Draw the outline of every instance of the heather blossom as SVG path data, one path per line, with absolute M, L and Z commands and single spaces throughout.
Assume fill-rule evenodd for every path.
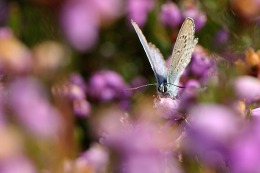
M 47 93 L 41 83 L 36 79 L 28 77 L 20 78 L 10 83 L 9 88 L 9 104 L 11 109 L 12 109 L 20 123 L 28 130 L 28 132 L 38 136 L 47 137 L 53 137 L 60 131 L 62 127 L 62 123 L 60 115 L 58 110 L 52 106 L 47 97 Z
M 99 36 L 99 28 L 105 23 L 109 23 L 114 20 L 120 16 L 122 12 L 121 7 L 121 0 L 109 0 L 105 1 L 97 0 L 67 0 L 62 8 L 61 15 L 61 24 L 63 28 L 68 40 L 74 48 L 80 51 L 85 51 L 90 49 L 97 43 Z
M 41 172 L 88 173 L 92 172 L 101 173 L 111 172 L 128 173 L 181 173 L 188 172 L 259 173 L 260 154 L 260 109 L 259 105 L 260 91 L 260 51 L 254 48 L 259 45 L 258 30 L 256 21 L 259 17 L 259 0 L 249 0 L 247 5 L 242 0 L 235 0 L 224 2 L 213 1 L 209 3 L 173 1 L 164 2 L 151 0 L 79 0 L 27 2 L 1 0 L 0 5 L 0 151 L 0 173 L 32 173 Z M 154 40 L 164 55 L 182 22 L 185 17 L 194 18 L 196 33 L 200 44 L 195 47 L 189 64 L 180 78 L 177 98 L 168 98 L 160 95 L 156 97 L 148 91 L 132 92 L 131 89 L 147 84 L 153 74 L 143 66 L 145 59 L 141 59 L 131 37 L 129 25 L 125 21 L 134 20 L 142 27 L 148 23 L 146 32 L 153 32 L 155 36 L 146 40 Z M 113 47 L 105 46 L 114 56 L 104 56 L 104 45 L 113 42 Z M 222 9 L 228 17 L 224 20 L 222 15 L 217 19 L 211 18 L 219 13 Z M 218 57 L 225 59 L 228 66 L 224 66 Z M 163 25 L 151 25 L 157 21 Z
M 130 92 L 126 90 L 129 88 L 122 78 L 119 74 L 113 71 L 105 70 L 93 74 L 89 81 L 88 87 L 89 89 L 89 96 L 97 101 L 106 102 L 114 100 L 119 100 L 122 104 L 129 96 Z
M 127 9 L 128 17 L 129 19 L 133 19 L 138 25 L 142 27 L 146 22 L 148 14 L 154 7 L 154 0 L 128 0 L 127 3 Z
M 173 27 L 173 28 L 178 26 L 179 25 L 180 25 L 182 18 L 181 13 L 178 7 L 175 3 L 171 2 L 168 2 L 162 5 L 160 14 L 159 18 L 163 24 L 165 24 L 167 26 Z
M 196 31 L 200 31 L 205 25 L 207 20 L 207 17 L 203 11 L 201 11 L 195 7 L 190 7 L 186 9 L 183 11 L 183 15 L 186 19 L 186 17 L 190 17 L 194 19 L 195 25 L 196 26 L 195 29 Z

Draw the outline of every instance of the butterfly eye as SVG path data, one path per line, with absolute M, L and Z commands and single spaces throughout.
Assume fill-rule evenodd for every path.
M 167 92 L 167 85 L 165 85 L 163 86 L 164 90 L 163 88 L 164 92 L 163 90 L 164 93 Z

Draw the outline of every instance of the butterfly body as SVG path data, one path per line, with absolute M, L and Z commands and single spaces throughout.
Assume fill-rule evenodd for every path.
M 136 23 L 132 21 L 132 24 L 146 53 L 147 56 L 155 75 L 158 85 L 158 90 L 159 94 L 168 97 L 172 98 L 176 98 L 178 91 L 178 87 L 179 80 L 182 74 L 189 63 L 190 62 L 192 53 L 194 48 L 198 41 L 198 39 L 194 38 L 195 30 L 194 20 L 190 18 L 186 18 L 182 25 L 176 40 L 173 50 L 171 58 L 171 63 L 169 68 L 167 69 L 164 58 L 157 47 L 151 43 L 148 43 L 145 37 L 140 29 Z

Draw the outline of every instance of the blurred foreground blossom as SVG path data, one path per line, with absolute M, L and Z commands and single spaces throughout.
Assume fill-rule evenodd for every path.
M 109 158 L 108 152 L 102 145 L 98 144 L 95 144 L 91 146 L 91 148 L 84 152 L 76 161 L 76 163 L 83 162 L 87 165 L 92 168 L 94 172 L 99 173 L 103 173 L 107 169 Z
M 6 28 L 0 28 L 0 69 L 2 70 L 6 70 L 10 72 L 17 73 L 22 73 L 30 70 L 31 68 L 32 63 L 31 54 L 28 48 L 16 38 L 13 36 L 11 31 Z
M 148 14 L 154 7 L 154 0 L 127 0 L 127 9 L 129 21 L 131 19 L 135 21 L 140 27 L 144 26 L 144 25 L 146 22 Z
M 103 137 L 102 143 L 107 146 L 118 155 L 119 172 L 132 173 L 142 173 L 144 172 L 159 173 L 163 172 L 176 173 L 182 172 L 174 156 L 172 149 L 175 148 L 175 141 L 177 138 L 177 134 L 171 133 L 168 128 L 161 128 L 160 125 L 157 125 L 150 122 L 138 121 L 132 121 L 128 118 L 126 121 L 122 121 L 122 116 L 118 113 L 109 114 L 101 121 L 101 128 L 103 132 L 102 139 Z
M 252 110 L 251 111 L 251 115 L 254 117 L 256 117 L 260 118 L 260 108 L 256 108 Z
M 180 113 L 178 111 L 179 107 L 179 103 L 180 101 L 176 99 L 174 100 L 170 98 L 166 98 L 156 97 L 154 101 L 155 107 L 161 116 L 167 119 L 171 119 L 173 120 L 178 119 L 182 117 Z
M 99 33 L 99 29 L 102 24 L 107 23 L 111 23 L 109 22 L 120 16 L 122 12 L 121 1 L 119 0 L 109 0 L 105 1 L 99 0 L 67 0 L 65 4 L 62 9 L 61 16 L 61 22 L 64 31 L 69 41 L 73 47 L 80 51 L 85 51 L 93 47 L 97 41 Z
M 15 80 L 10 84 L 9 89 L 9 99 L 10 106 L 14 112 L 17 118 L 22 125 L 25 126 L 29 133 L 31 133 L 34 135 L 44 137 L 56 137 L 61 129 L 61 118 L 59 112 L 52 106 L 47 97 L 47 94 L 43 87 L 39 81 L 33 78 L 26 77 Z
M 90 114 L 91 110 L 91 106 L 89 102 L 87 101 L 86 94 L 87 90 L 87 86 L 84 79 L 83 78 L 79 73 L 74 72 L 69 75 L 68 80 L 67 78 L 56 85 L 53 86 L 52 89 L 53 94 L 59 96 L 64 97 L 68 100 L 69 100 L 72 105 L 72 108 L 75 115 L 82 117 L 88 117 Z
M 33 166 L 33 162 L 24 156 L 19 156 L 14 158 L 13 158 L 2 163 L 1 164 L 0 168 L 0 172 L 7 173 L 37 173 L 37 171 L 34 165 Z
M 99 144 L 93 144 L 90 148 L 79 156 L 75 161 L 71 160 L 66 160 L 64 164 L 64 173 L 69 173 L 73 172 L 78 173 L 105 173 L 107 169 L 109 158 L 108 152 L 105 147 Z
M 213 65 L 212 61 L 209 58 L 206 51 L 201 47 L 199 46 L 197 46 L 194 51 L 192 57 L 191 69 L 192 73 L 198 76 L 198 77 L 202 77 L 207 76 Z
M 91 107 L 89 103 L 86 99 L 86 97 L 87 87 L 85 82 L 81 75 L 80 75 L 76 73 L 72 73 L 69 80 L 69 92 L 68 94 L 71 99 L 73 103 L 73 107 L 74 111 L 75 114 L 81 116 L 87 116 L 89 115 L 91 111 Z
M 256 78 L 249 76 L 242 76 L 235 79 L 234 84 L 235 90 L 240 99 L 242 99 L 248 102 L 250 102 L 255 101 L 260 99 L 260 80 L 257 78 Z
M 196 31 L 200 31 L 205 25 L 207 20 L 207 18 L 206 14 L 202 11 L 199 10 L 195 7 L 191 7 L 189 8 L 188 8 L 183 11 L 183 15 L 186 19 L 186 17 L 191 17 L 194 21 L 196 27 L 195 28 Z
M 190 110 L 189 115 L 189 122 L 190 126 L 186 136 L 184 140 L 184 147 L 187 153 L 197 156 L 201 159 L 206 163 L 210 165 L 219 165 L 219 164 L 224 166 L 228 155 L 229 146 L 235 138 L 238 133 L 237 129 L 242 129 L 241 121 L 235 113 L 227 107 L 221 105 L 213 104 L 201 104 Z
M 247 128 L 242 130 L 242 132 L 240 128 L 240 133 L 241 133 L 237 138 L 234 144 L 231 148 L 229 161 L 230 165 L 230 172 L 233 173 L 246 173 L 250 172 L 254 173 L 258 173 L 260 169 L 260 154 L 259 156 L 260 150 L 260 137 L 259 133 L 260 127 L 260 123 L 259 118 L 252 115 L 253 117 L 252 121 L 247 122 Z
M 101 101 L 105 102 L 114 100 L 125 101 L 129 96 L 130 91 L 126 91 L 128 88 L 127 84 L 126 84 L 121 76 L 117 73 L 113 71 L 105 70 L 96 73 L 90 78 L 88 88 L 88 94 L 93 98 L 99 101 Z
M 173 28 L 178 26 L 180 23 L 182 19 L 182 17 L 180 11 L 178 7 L 175 3 L 171 2 L 166 2 L 166 3 L 162 5 L 160 14 L 159 18 L 162 22 L 164 25 L 169 26 Z

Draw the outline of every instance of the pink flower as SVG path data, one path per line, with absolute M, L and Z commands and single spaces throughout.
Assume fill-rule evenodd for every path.
M 31 133 L 38 136 L 47 137 L 51 137 L 56 136 L 61 127 L 61 121 L 59 112 L 53 107 L 48 100 L 46 91 L 44 89 L 41 83 L 37 79 L 26 77 L 28 78 L 23 78 L 17 79 L 10 84 L 9 89 L 9 93 L 10 105 L 20 123 Z
M 74 1 L 70 0 L 66 2 L 66 3 L 63 7 L 61 15 L 61 23 L 63 27 L 65 33 L 69 41 L 72 45 L 72 46 L 78 50 L 83 51 L 87 50 L 93 47 L 97 41 L 98 37 L 99 28 L 98 25 L 99 20 L 97 15 L 94 10 L 88 2 L 89 1 L 83 0 L 76 0 Z
M 260 99 L 260 80 L 256 78 L 249 76 L 240 76 L 242 77 L 238 77 L 234 82 L 234 84 L 235 90 L 237 94 L 240 99 L 244 99 L 246 101 L 250 101 L 248 102 L 254 101 Z
M 161 98 L 159 97 L 154 100 L 155 106 L 155 107 L 157 110 L 158 114 L 160 114 L 163 118 L 168 119 L 174 119 L 172 120 L 178 119 L 182 117 L 180 113 L 179 111 L 178 113 L 179 105 L 179 100 L 174 100 L 170 98 Z
M 132 19 L 141 27 L 146 23 L 147 17 L 149 12 L 153 9 L 154 5 L 154 0 L 128 0 L 127 3 L 127 8 L 128 16 L 129 20 Z
M 65 4 L 62 9 L 61 16 L 61 24 L 66 35 L 68 40 L 74 48 L 80 51 L 85 51 L 91 49 L 95 45 L 98 40 L 99 34 L 99 29 L 105 22 L 105 24 L 109 23 L 119 17 L 122 13 L 122 4 L 120 0 L 108 0 L 104 1 L 100 0 L 68 0 Z
M 111 101 L 115 99 L 124 99 L 126 96 L 127 98 L 126 92 L 123 92 L 128 88 L 126 84 L 121 76 L 115 72 L 107 70 L 103 70 L 96 73 L 91 77 L 89 82 L 88 91 L 89 95 L 93 98 L 100 101 Z
M 187 134 L 183 142 L 183 146 L 187 154 L 195 156 L 202 160 L 205 163 L 211 165 L 215 165 L 223 164 L 226 160 L 228 155 L 229 147 L 232 142 L 239 133 L 238 129 L 242 129 L 243 128 L 238 117 L 234 112 L 227 107 L 221 105 L 213 104 L 201 104 L 192 108 L 189 113 L 188 120 L 189 124 Z
M 182 19 L 182 17 L 180 11 L 178 7 L 175 3 L 171 2 L 166 2 L 166 3 L 162 5 L 160 14 L 159 18 L 162 22 L 164 24 L 167 26 L 173 27 L 173 28 L 178 26 L 180 23 Z
M 202 29 L 205 25 L 207 20 L 207 16 L 206 15 L 204 12 L 200 11 L 196 8 L 194 7 L 193 7 L 186 9 L 183 13 L 184 17 L 189 17 L 193 18 L 195 25 L 195 30 L 198 31 Z

